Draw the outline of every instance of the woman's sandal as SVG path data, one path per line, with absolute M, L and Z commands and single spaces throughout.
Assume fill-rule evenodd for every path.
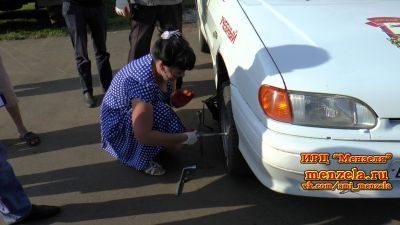
M 32 132 L 27 132 L 26 134 L 20 137 L 21 140 L 26 142 L 28 145 L 33 147 L 39 145 L 41 142 L 40 138 L 39 137 L 39 136 Z
M 151 160 L 147 168 L 143 170 L 143 173 L 154 176 L 160 176 L 165 174 L 166 172 L 166 170 L 159 164 Z

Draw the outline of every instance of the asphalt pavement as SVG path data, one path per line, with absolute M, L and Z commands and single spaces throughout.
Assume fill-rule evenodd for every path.
M 123 224 L 153 224 L 157 221 L 171 222 L 177 219 L 170 216 L 169 201 L 177 201 L 175 194 L 181 168 L 202 161 L 198 146 L 185 147 L 182 152 L 164 154 L 160 157 L 169 172 L 163 177 L 152 177 L 139 173 L 133 169 L 121 165 L 100 148 L 99 107 L 87 108 L 84 104 L 74 59 L 73 49 L 69 37 L 0 42 L 0 52 L 5 67 L 14 85 L 24 122 L 29 130 L 37 133 L 42 138 L 42 145 L 32 148 L 19 140 L 17 132 L 6 110 L 0 110 L 0 140 L 7 146 L 9 160 L 33 203 L 40 204 L 49 204 L 61 206 L 64 212 L 52 220 L 37 223 L 61 224 L 65 223 L 90 224 Z M 196 113 L 202 107 L 201 100 L 207 98 L 213 91 L 212 73 L 209 55 L 198 53 L 196 67 L 186 74 L 184 86 L 195 91 L 196 97 L 191 103 L 177 111 L 188 128 L 198 129 Z M 128 41 L 128 29 L 108 33 L 107 47 L 111 55 L 111 65 L 115 74 L 126 63 L 129 46 Z M 89 41 L 89 55 L 91 59 L 94 85 L 94 94 L 99 106 L 103 96 L 95 63 L 93 49 Z M 183 33 L 192 44 L 194 49 L 198 49 L 196 27 L 192 24 L 185 24 Z M 182 215 L 186 215 L 184 205 L 179 206 Z M 184 191 L 195 189 L 187 184 Z M 215 146 L 221 146 L 217 137 Z M 215 123 L 210 119 L 209 124 L 215 127 Z M 154 196 L 163 196 L 158 201 Z M 147 216 L 154 213 L 159 216 Z
M 19 141 L 17 132 L 6 110 L 0 109 L 0 140 L 7 146 L 9 160 L 32 202 L 36 204 L 47 204 L 61 206 L 62 213 L 53 218 L 35 223 L 43 225 L 56 224 L 145 225 L 149 224 L 170 225 L 216 224 L 220 225 L 309 224 L 371 224 L 399 224 L 398 203 L 392 200 L 347 200 L 304 198 L 275 193 L 262 186 L 253 175 L 245 177 L 233 177 L 226 174 L 224 167 L 224 160 L 219 137 L 209 137 L 204 139 L 204 153 L 201 154 L 200 144 L 189 146 L 178 152 L 161 155 L 159 159 L 168 171 L 165 176 L 153 177 L 138 172 L 131 168 L 123 166 L 100 148 L 99 107 L 87 108 L 84 104 L 74 60 L 73 50 L 68 37 L 30 40 L 0 42 L 0 54 L 13 83 L 18 97 L 23 118 L 28 129 L 39 134 L 43 143 L 37 147 L 30 147 Z M 196 97 L 186 106 L 176 111 L 187 127 L 197 129 L 198 125 L 196 112 L 202 109 L 201 101 L 214 94 L 214 87 L 211 57 L 198 51 L 197 28 L 195 23 L 184 24 L 183 32 L 198 54 L 195 68 L 187 73 L 184 82 L 184 87 L 194 90 Z M 128 52 L 128 29 L 108 33 L 108 49 L 111 55 L 111 63 L 114 73 L 125 64 Z M 182 168 L 196 164 L 200 167 L 186 184 L 182 196 L 176 197 L 176 187 Z M 103 96 L 99 82 L 92 47 L 88 56 L 93 60 L 92 65 L 95 98 L 100 102 Z M 217 132 L 217 123 L 210 118 L 209 112 L 205 111 L 205 123 Z

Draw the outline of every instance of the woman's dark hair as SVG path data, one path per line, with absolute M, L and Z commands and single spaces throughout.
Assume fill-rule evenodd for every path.
M 189 70 L 193 69 L 196 59 L 196 57 L 193 50 L 190 46 L 188 42 L 184 39 L 181 33 L 173 31 L 168 32 L 175 32 L 167 39 L 161 38 L 155 42 L 152 48 L 151 52 L 154 58 L 162 61 L 166 66 L 171 67 L 178 68 L 182 70 Z M 160 37 L 164 32 L 163 30 L 160 34 Z

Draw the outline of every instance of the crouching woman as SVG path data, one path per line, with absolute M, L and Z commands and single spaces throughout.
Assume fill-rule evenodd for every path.
M 196 131 L 187 132 L 181 121 L 170 106 L 171 98 L 174 87 L 174 80 L 184 76 L 186 70 L 190 70 L 194 67 L 196 56 L 189 44 L 178 31 L 165 31 L 152 47 L 151 53 L 133 61 L 126 65 L 117 73 L 104 97 L 100 112 L 102 147 L 104 149 L 124 164 L 150 175 L 161 175 L 165 174 L 165 169 L 153 160 L 158 153 L 165 148 L 178 148 L 185 144 L 194 144 L 197 140 Z

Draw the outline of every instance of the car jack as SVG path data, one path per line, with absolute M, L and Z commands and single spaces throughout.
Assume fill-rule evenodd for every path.
M 200 110 L 196 112 L 197 117 L 198 121 L 198 135 L 200 147 L 200 151 L 202 162 L 202 168 L 208 168 L 208 164 L 206 154 L 204 147 L 204 138 L 208 137 L 223 136 L 229 135 L 225 132 L 215 133 L 212 132 L 208 133 L 202 131 L 204 126 L 210 130 L 210 131 L 214 131 L 212 127 L 205 124 L 204 114 L 205 110 L 204 104 L 205 106 L 206 104 L 212 114 L 214 120 L 217 114 L 218 116 L 218 110 L 216 106 L 216 96 L 213 96 L 203 101 L 203 106 L 201 112 Z M 193 165 L 191 166 L 183 167 L 180 178 L 177 185 L 176 195 L 179 196 L 183 193 L 184 184 L 190 180 L 190 176 L 198 169 L 197 165 Z

